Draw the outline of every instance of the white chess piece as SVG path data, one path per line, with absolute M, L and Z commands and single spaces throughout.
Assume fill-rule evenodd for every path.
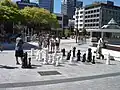
M 53 55 L 52 65 L 53 64 L 55 64 L 56 59 L 57 55 L 56 51 Z
M 36 55 L 36 59 L 38 62 L 39 56 L 39 50 L 37 50 Z
M 69 59 L 69 64 L 73 64 L 73 60 L 74 56 L 73 58 L 73 52 L 71 52 L 70 61 Z
M 63 58 L 63 57 L 62 53 L 58 54 L 60 55 L 60 61 L 58 62 L 63 63 L 64 63 Z
M 51 64 L 52 63 L 53 55 L 51 54 L 50 53 L 48 63 Z
M 41 49 L 39 52 L 39 53 L 38 57 L 39 55 L 38 60 L 41 61 L 42 59 L 42 53 L 43 53 Z
M 60 64 L 59 59 L 60 61 L 60 56 L 57 56 L 56 60 L 57 59 L 55 63 L 55 66 L 59 66 Z
M 34 56 L 34 48 L 31 48 L 31 56 Z
M 110 65 L 110 54 L 108 52 L 106 63 L 108 65 Z
M 48 50 L 49 49 L 45 48 L 45 58 L 43 64 L 48 64 Z

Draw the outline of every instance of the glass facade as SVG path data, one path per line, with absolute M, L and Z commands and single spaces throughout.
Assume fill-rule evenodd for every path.
M 75 15 L 75 8 L 78 7 L 82 7 L 83 6 L 83 2 L 79 0 L 62 0 L 61 11 L 62 14 L 67 15 L 69 19 L 73 19 L 73 15 Z
M 51 12 L 53 12 L 54 6 L 54 0 L 39 0 L 39 7 L 44 8 L 50 11 Z

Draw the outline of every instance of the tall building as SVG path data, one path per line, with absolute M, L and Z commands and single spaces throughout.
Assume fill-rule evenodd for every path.
M 75 12 L 75 17 L 74 15 L 75 21 L 75 28 L 82 29 L 83 27 L 87 29 L 93 28 L 94 29 L 101 28 L 102 26 L 107 24 L 112 18 L 120 25 L 120 8 L 119 6 L 115 6 L 114 3 L 115 2 L 108 1 L 106 2 L 96 2 L 92 4 L 88 5 L 83 8 L 77 9 Z
M 78 7 L 79 7 L 79 8 L 83 6 L 83 2 L 79 0 L 62 0 L 61 11 L 62 14 L 67 15 L 69 19 L 72 19 L 75 12 L 75 8 Z
M 54 7 L 54 0 L 39 0 L 39 7 L 49 10 L 52 14 L 53 13 Z

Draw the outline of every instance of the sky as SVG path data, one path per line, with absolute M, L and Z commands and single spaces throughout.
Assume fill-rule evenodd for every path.
M 54 8 L 54 12 L 56 13 L 60 13 L 61 11 L 61 0 L 53 0 L 55 1 Z M 83 1 L 84 5 L 86 5 L 90 4 L 95 1 L 108 1 L 106 0 L 80 0 Z M 110 1 L 114 1 L 115 5 L 116 5 L 120 6 L 120 0 L 108 0 Z
M 56 13 L 60 13 L 61 11 L 61 0 L 54 0 L 54 12 Z M 95 1 L 108 1 L 106 0 L 80 0 L 83 1 L 83 4 L 86 5 L 90 4 Z M 115 5 L 116 5 L 120 6 L 120 0 L 108 0 L 110 1 L 114 1 Z M 29 0 L 32 2 L 37 2 L 39 0 Z M 14 1 L 21 1 L 19 0 L 11 0 Z

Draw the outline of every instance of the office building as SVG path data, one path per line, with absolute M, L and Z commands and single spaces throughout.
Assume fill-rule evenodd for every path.
M 79 7 L 79 8 L 83 6 L 83 2 L 79 0 L 62 0 L 61 11 L 62 14 L 67 15 L 69 19 L 73 19 L 73 16 L 75 12 L 75 8 L 78 7 Z
M 52 14 L 53 13 L 54 7 L 54 0 L 39 0 L 39 7 L 49 10 Z
M 65 15 L 59 13 L 55 13 L 55 14 L 57 17 L 57 18 L 60 28 L 58 28 L 62 30 L 66 27 L 68 27 L 68 17 Z
M 120 24 L 120 8 L 119 6 L 115 6 L 114 3 L 115 2 L 109 1 L 105 2 L 96 2 L 90 5 L 88 5 L 82 8 L 76 9 L 74 19 L 75 17 L 75 28 L 82 29 L 83 27 L 87 29 L 92 29 L 90 28 L 96 29 L 100 28 L 104 25 L 105 25 L 113 18 L 118 24 L 119 26 Z M 78 28 L 77 26 L 78 24 Z

